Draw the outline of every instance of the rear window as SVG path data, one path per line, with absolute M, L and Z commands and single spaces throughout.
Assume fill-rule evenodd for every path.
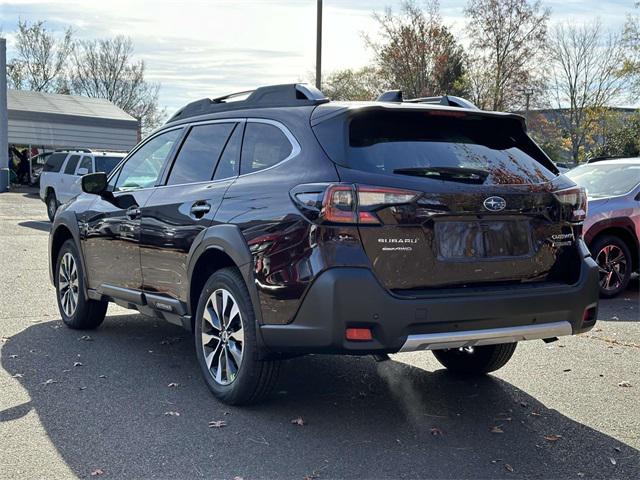
M 122 159 L 124 157 L 112 157 L 106 156 L 102 157 L 96 156 L 95 159 L 96 172 L 103 172 L 109 174 Z
M 519 121 L 511 118 L 496 118 L 449 111 L 391 111 L 378 110 L 358 113 L 351 118 L 346 128 L 343 150 L 332 148 L 339 158 L 332 158 L 338 163 L 350 168 L 381 174 L 409 175 L 443 180 L 490 184 L 515 184 L 547 182 L 556 176 L 550 162 L 525 133 Z M 323 144 L 336 141 L 336 135 L 331 135 L 321 124 L 316 128 L 320 140 Z
M 66 157 L 67 157 L 67 153 L 55 153 L 50 155 L 47 159 L 43 169 L 44 172 L 59 172 Z

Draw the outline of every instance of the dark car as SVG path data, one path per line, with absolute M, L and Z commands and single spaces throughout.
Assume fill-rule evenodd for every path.
M 640 267 L 640 158 L 615 159 L 601 160 L 596 163 L 589 162 L 568 172 L 567 176 L 588 191 L 588 214 L 583 227 L 585 240 L 600 269 L 600 291 L 602 297 L 611 298 L 623 292 L 628 286 L 632 273 L 637 272 Z
M 59 209 L 50 236 L 50 265 L 62 318 L 70 328 L 94 328 L 102 324 L 109 301 L 173 322 L 193 331 L 197 357 L 208 387 L 220 400 L 237 405 L 258 400 L 275 384 L 280 359 L 306 353 L 374 354 L 379 360 L 394 352 L 433 350 L 438 360 L 451 371 L 480 374 L 498 369 L 510 359 L 519 341 L 582 333 L 595 325 L 598 299 L 598 269 L 580 235 L 587 202 L 584 191 L 563 175 L 526 134 L 522 116 L 481 111 L 454 97 L 405 101 L 393 94 L 390 101 L 355 103 L 331 102 L 311 86 L 292 84 L 260 88 L 248 94 L 196 101 L 176 113 L 165 125 L 140 143 L 111 173 L 83 176 L 82 194 Z

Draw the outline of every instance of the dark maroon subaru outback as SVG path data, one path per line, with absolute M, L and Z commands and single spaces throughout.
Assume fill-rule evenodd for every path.
M 110 301 L 184 326 L 193 332 L 197 357 L 209 389 L 222 401 L 235 404 L 257 401 L 275 383 L 280 359 L 304 353 L 375 354 L 380 359 L 393 352 L 432 350 L 444 367 L 470 375 L 497 370 L 510 359 L 519 340 L 549 340 L 590 330 L 597 319 L 598 270 L 581 238 L 586 206 L 585 192 L 562 174 L 528 136 L 521 116 L 479 110 L 461 98 L 443 97 L 403 101 L 400 92 L 388 92 L 375 102 L 332 103 L 313 87 L 294 84 L 260 88 L 250 93 L 197 101 L 177 112 L 164 126 L 145 139 L 108 175 L 97 173 L 82 177 L 83 193 L 59 209 L 50 232 L 50 265 L 63 321 L 72 328 L 98 328 Z

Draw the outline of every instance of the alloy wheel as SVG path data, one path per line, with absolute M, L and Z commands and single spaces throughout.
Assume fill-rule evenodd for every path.
M 55 215 L 56 211 L 56 201 L 54 197 L 50 195 L 47 206 L 49 213 L 49 215 L 52 219 Z
M 66 316 L 72 317 L 78 305 L 79 289 L 79 285 L 78 272 L 75 260 L 71 253 L 67 252 L 62 257 L 58 274 L 58 294 L 60 299 L 60 303 Z
M 228 290 L 222 288 L 214 291 L 208 299 L 204 309 L 202 321 L 201 341 L 205 362 L 208 370 L 215 382 L 221 385 L 229 385 L 235 380 L 241 365 L 243 356 L 244 336 L 243 319 L 236 300 Z
M 599 268 L 600 280 L 600 285 L 603 290 L 608 291 L 614 291 L 622 286 L 627 270 L 627 259 L 622 249 L 615 245 L 610 244 L 605 246 L 597 253 L 596 260 Z

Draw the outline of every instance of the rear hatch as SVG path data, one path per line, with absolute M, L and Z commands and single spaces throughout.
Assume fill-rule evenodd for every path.
M 411 294 L 429 289 L 516 285 L 535 282 L 573 283 L 577 280 L 579 259 L 575 245 L 584 213 L 585 196 L 571 181 L 559 175 L 552 163 L 527 135 L 520 117 L 471 111 L 431 108 L 374 107 L 347 110 L 315 123 L 314 130 L 325 150 L 336 164 L 341 181 L 352 188 L 361 243 L 377 277 L 384 286 L 399 293 Z

